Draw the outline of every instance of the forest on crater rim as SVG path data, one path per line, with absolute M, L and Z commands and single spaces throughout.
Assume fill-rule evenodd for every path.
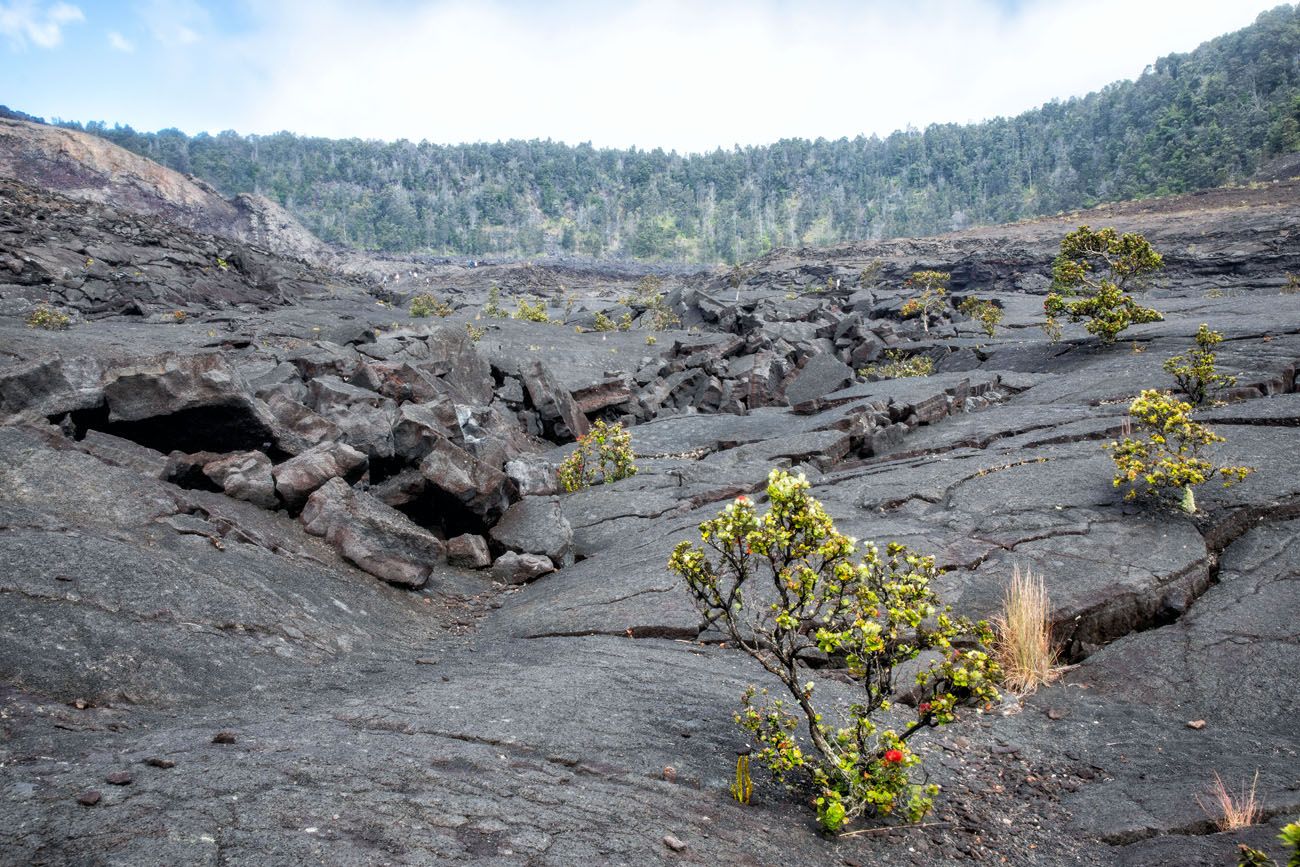
M 1134 80 L 1119 81 L 1084 97 L 1052 102 L 1017 116 L 964 125 L 951 123 L 850 140 L 795 139 L 686 156 L 660 150 L 621 150 L 537 140 L 447 145 L 316 138 L 293 135 L 187 134 L 175 129 L 149 133 L 103 123 L 60 123 L 100 135 L 136 153 L 209 182 L 225 195 L 257 192 L 279 201 L 327 242 L 364 250 L 483 257 L 558 255 L 591 258 L 734 263 L 782 246 L 827 245 L 847 240 L 926 235 L 975 225 L 1000 223 L 1117 201 L 1172 194 L 1243 182 L 1271 158 L 1300 150 L 1300 7 L 1284 5 L 1262 14 L 1252 26 L 1207 42 L 1190 53 L 1163 56 Z

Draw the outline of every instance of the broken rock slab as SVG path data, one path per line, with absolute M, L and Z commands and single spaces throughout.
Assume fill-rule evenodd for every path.
M 279 506 L 270 458 L 260 451 L 248 451 L 235 453 L 204 465 L 203 470 L 204 475 L 222 488 L 228 496 L 247 501 L 266 508 L 273 509 Z
M 424 477 L 437 488 L 453 496 L 480 517 L 492 518 L 503 513 L 509 504 L 509 478 L 500 470 L 480 460 L 447 440 L 437 440 L 418 468 Z
M 505 548 L 530 554 L 543 554 L 559 565 L 571 565 L 573 561 L 573 531 L 569 521 L 563 516 L 558 497 L 527 497 L 513 504 L 490 531 L 492 539 Z
M 477 569 L 484 568 L 492 564 L 492 560 L 486 540 L 481 536 L 473 534 L 465 534 L 449 539 L 447 543 L 447 560 L 450 565 L 459 567 Z
M 435 564 L 445 559 L 444 543 L 400 513 L 366 493 L 356 491 L 340 478 L 333 478 L 311 495 L 300 517 L 308 533 L 323 537 L 348 560 L 370 574 L 392 584 L 417 589 L 425 584 Z
M 367 463 L 366 455 L 344 443 L 332 442 L 319 445 L 275 467 L 272 471 L 277 491 L 287 507 L 292 510 L 300 509 L 312 493 L 333 478 L 347 478 L 361 470 Z
M 497 559 L 492 567 L 491 573 L 494 580 L 509 584 L 524 584 L 555 570 L 554 564 L 547 556 L 535 554 L 519 554 L 510 550 Z

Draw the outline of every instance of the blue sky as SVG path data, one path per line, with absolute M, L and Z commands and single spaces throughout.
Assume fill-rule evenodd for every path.
M 1248 0 L 938 0 L 636 0 L 632 2 L 488 0 L 265 0 L 0 0 L 0 104 L 52 119 L 120 121 L 144 130 L 275 132 L 452 142 L 526 138 L 696 151 L 798 136 L 835 138 L 1014 114 L 1056 97 L 1085 94 L 1117 79 L 1135 77 L 1157 56 L 1190 49 L 1209 38 L 1247 25 L 1277 3 Z

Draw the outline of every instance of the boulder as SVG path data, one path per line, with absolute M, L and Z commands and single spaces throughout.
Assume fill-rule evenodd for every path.
M 572 548 L 573 532 L 570 523 L 563 515 L 558 498 L 553 497 L 527 497 L 510 506 L 500 520 L 490 531 L 490 537 L 502 547 L 530 554 L 544 554 L 556 564 L 571 565 L 573 560 Z
M 471 534 L 464 534 L 449 539 L 446 545 L 446 552 L 447 560 L 450 565 L 474 569 L 484 568 L 493 564 L 486 540 L 482 536 Z
M 348 560 L 364 571 L 389 583 L 415 589 L 425 585 L 434 565 L 445 559 L 445 544 L 401 513 L 365 493 L 356 491 L 340 478 L 333 478 L 310 496 L 301 516 L 304 527 L 309 533 L 322 537 Z
M 203 474 L 220 486 L 228 496 L 247 501 L 265 508 L 276 508 L 280 505 L 272 472 L 272 464 L 270 458 L 260 451 L 247 451 L 233 454 L 203 465 Z
M 584 436 L 590 429 L 589 422 L 570 393 L 541 361 L 535 361 L 520 370 L 530 399 L 544 421 L 562 424 L 572 437 Z
M 366 456 L 347 444 L 330 442 L 319 445 L 275 467 L 272 472 L 277 492 L 287 507 L 292 510 L 300 509 L 313 492 L 333 478 L 348 478 L 354 473 L 359 475 L 361 470 L 367 463 Z
M 505 473 L 515 484 L 521 496 L 544 496 L 558 493 L 558 483 L 555 466 L 549 462 L 538 458 L 523 457 L 505 462 Z
M 452 430 L 459 430 L 456 408 L 445 399 L 427 404 L 406 403 L 398 407 L 392 433 L 394 455 L 410 462 L 418 462 L 431 451 L 438 440 L 453 439 Z
M 509 584 L 523 584 L 554 571 L 554 565 L 547 556 L 532 554 L 519 554 L 509 550 L 493 563 L 491 572 L 493 580 Z
M 393 456 L 393 430 L 397 412 L 396 402 L 373 391 L 344 382 L 336 377 L 323 377 L 312 381 L 309 387 L 309 399 L 315 411 L 339 427 L 349 444 L 373 457 L 385 458 Z
M 420 464 L 420 472 L 436 488 L 454 497 L 480 517 L 492 519 L 504 512 L 509 505 L 509 478 L 498 469 L 480 460 L 447 440 L 438 440 Z
M 786 388 L 786 398 L 791 406 L 797 406 L 835 391 L 855 380 L 854 370 L 830 354 L 820 354 L 811 357 Z

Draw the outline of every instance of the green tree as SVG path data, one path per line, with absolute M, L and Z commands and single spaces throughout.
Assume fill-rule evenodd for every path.
M 1060 253 L 1054 261 L 1052 289 L 1044 303 L 1047 321 L 1044 327 L 1055 338 L 1060 336 L 1059 316 L 1074 322 L 1083 322 L 1086 330 L 1100 338 L 1103 344 L 1110 344 L 1131 325 L 1160 321 L 1164 318 L 1157 310 L 1140 306 L 1126 290 L 1138 288 L 1148 276 L 1164 267 L 1162 258 L 1141 235 L 1130 233 L 1120 235 L 1112 227 L 1094 231 L 1085 225 L 1062 239 Z

